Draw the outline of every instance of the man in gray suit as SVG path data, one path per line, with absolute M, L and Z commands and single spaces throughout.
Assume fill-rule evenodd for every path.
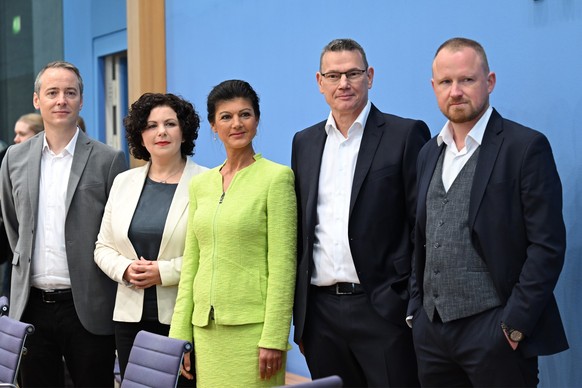
M 28 387 L 64 386 L 63 356 L 75 386 L 113 386 L 114 343 L 112 315 L 116 286 L 95 264 L 93 258 L 94 247 L 108 195 L 115 176 L 127 168 L 124 154 L 86 136 L 76 125 L 83 102 L 83 83 L 78 69 L 68 62 L 51 62 L 39 72 L 35 82 L 33 100 L 35 108 L 40 110 L 46 130 L 28 141 L 9 148 L 2 163 L 0 197 L 4 222 L 13 253 L 10 310 L 10 317 L 34 324 L 36 333 L 27 339 L 27 353 L 21 364 L 22 385 Z

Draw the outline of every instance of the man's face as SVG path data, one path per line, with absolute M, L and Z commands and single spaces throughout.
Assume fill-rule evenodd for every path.
M 49 68 L 42 74 L 41 79 L 40 89 L 38 93 L 34 92 L 33 102 L 36 109 L 39 109 L 46 127 L 76 127 L 76 123 L 82 106 L 82 97 L 80 93 L 78 80 L 74 72 L 63 68 Z
M 433 62 L 433 73 L 432 84 L 440 111 L 454 124 L 462 124 L 468 128 L 472 128 L 489 106 L 489 96 L 495 85 L 495 74 L 491 72 L 487 73 L 483 66 L 482 59 L 474 49 L 466 47 L 455 51 L 446 48 L 440 51 Z
M 324 96 L 334 115 L 351 116 L 355 120 L 366 104 L 368 100 L 368 91 L 372 86 L 374 71 L 372 67 L 366 69 L 361 55 L 359 51 L 340 51 L 338 52 L 328 52 L 323 55 L 321 66 L 321 72 L 316 73 L 316 78 L 321 92 Z M 341 75 L 339 81 L 335 82 L 325 78 L 322 74 L 333 73 L 333 72 L 342 73 L 351 71 L 352 70 L 367 70 L 361 75 L 350 80 L 347 79 L 346 75 Z

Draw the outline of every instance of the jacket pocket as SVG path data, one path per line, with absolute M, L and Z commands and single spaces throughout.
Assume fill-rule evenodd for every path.
M 12 261 L 12 265 L 15 266 L 19 266 L 20 256 L 19 252 L 14 252 L 13 258 Z

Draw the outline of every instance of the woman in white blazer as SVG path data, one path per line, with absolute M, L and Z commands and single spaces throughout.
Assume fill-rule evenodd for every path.
M 170 94 L 146 93 L 133 104 L 124 122 L 130 152 L 135 158 L 149 161 L 146 165 L 119 174 L 114 181 L 105 210 L 95 250 L 95 261 L 105 274 L 118 283 L 113 319 L 115 323 L 115 333 L 121 376 L 123 377 L 135 336 L 141 329 L 167 336 L 173 312 L 181 270 L 187 225 L 188 205 L 188 184 L 191 178 L 206 169 L 187 159 L 193 152 L 200 121 L 191 103 L 177 96 Z M 179 384 L 193 385 L 184 378 Z

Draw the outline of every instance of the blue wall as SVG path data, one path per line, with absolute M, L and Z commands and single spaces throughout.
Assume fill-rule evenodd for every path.
M 351 37 L 360 42 L 367 51 L 369 61 L 376 71 L 370 98 L 382 110 L 403 116 L 424 119 L 435 135 L 444 123 L 430 86 L 432 56 L 440 43 L 453 36 L 466 36 L 480 41 L 487 51 L 491 69 L 497 73 L 497 85 L 490 102 L 502 115 L 544 132 L 550 139 L 564 187 L 564 212 L 568 233 L 568 247 L 565 267 L 556 290 L 571 347 L 568 351 L 555 356 L 541 358 L 541 387 L 582 386 L 582 336 L 580 312 L 582 265 L 579 259 L 582 253 L 582 182 L 580 175 L 582 136 L 576 125 L 582 121 L 582 3 L 577 0 L 479 0 L 463 2 L 452 0 L 371 0 L 363 1 L 295 0 L 291 1 L 255 0 L 166 0 L 168 91 L 182 95 L 193 102 L 202 116 L 206 116 L 205 99 L 211 87 L 226 79 L 239 78 L 249 81 L 260 94 L 262 116 L 255 148 L 265 156 L 280 163 L 289 164 L 292 137 L 295 132 L 327 117 L 328 108 L 314 81 L 322 47 L 336 37 Z M 97 36 L 124 28 L 125 12 L 117 10 L 125 1 L 106 0 L 107 7 L 101 1 L 81 2 L 65 0 L 65 21 L 71 25 L 71 16 L 80 30 L 66 29 L 65 50 L 68 59 L 82 64 L 85 78 L 91 61 L 86 43 L 74 35 Z M 194 158 L 201 164 L 214 166 L 222 162 L 225 156 L 222 147 L 212 140 L 208 123 L 204 119 Z M 288 370 L 302 374 L 308 374 L 303 359 L 294 348 L 289 357 Z
M 444 123 L 430 86 L 432 56 L 440 43 L 453 36 L 466 36 L 480 41 L 487 51 L 491 67 L 497 74 L 497 86 L 491 97 L 492 104 L 502 115 L 545 132 L 552 144 L 564 187 L 564 212 L 569 235 L 567 261 L 556 292 L 559 300 L 572 349 L 556 356 L 541 358 L 541 379 L 544 386 L 582 386 L 582 333 L 578 327 L 582 317 L 576 304 L 582 299 L 582 289 L 578 284 L 581 277 L 582 226 L 579 217 L 582 213 L 582 180 L 580 176 L 582 138 L 576 125 L 582 122 L 582 3 L 575 0 L 485 0 L 466 2 L 448 0 L 354 1 L 296 0 L 292 1 L 246 0 L 197 0 L 166 0 L 167 33 L 168 89 L 192 100 L 202 115 L 206 114 L 205 99 L 212 86 L 225 79 L 241 78 L 250 82 L 260 94 L 262 117 L 255 148 L 267 157 L 289 165 L 291 139 L 295 132 L 327 117 L 328 109 L 316 85 L 315 76 L 322 47 L 335 37 L 353 37 L 365 47 L 370 64 L 377 70 L 370 98 L 379 108 L 392 113 L 425 120 L 435 135 Z M 208 166 L 218 165 L 225 156 L 220 145 L 212 142 L 208 123 L 204 121 L 195 159 Z M 304 373 L 304 363 L 295 350 L 290 356 L 289 370 Z
M 127 50 L 127 29 L 125 0 L 63 0 L 64 24 L 64 59 L 76 65 L 80 70 L 84 83 L 84 101 L 81 115 L 84 119 L 87 127 L 87 133 L 93 137 L 105 142 L 105 127 L 103 71 L 100 57 Z

